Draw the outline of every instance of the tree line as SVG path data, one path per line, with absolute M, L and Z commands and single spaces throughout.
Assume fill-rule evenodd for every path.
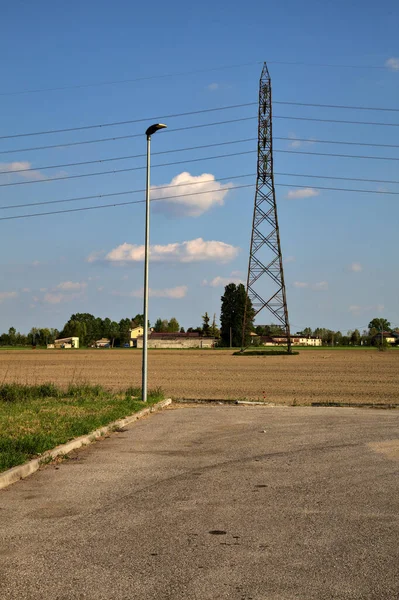
M 56 338 L 79 337 L 80 346 L 90 346 L 103 337 L 109 339 L 112 346 L 122 346 L 130 341 L 130 329 L 144 325 L 144 314 L 138 314 L 131 318 L 127 317 L 117 322 L 107 317 L 103 319 L 88 313 L 75 313 L 70 317 L 61 330 L 50 328 L 32 328 L 28 334 L 20 334 L 14 327 L 10 327 L 9 331 L 0 335 L 0 346 L 20 346 L 35 345 L 42 346 L 53 343 Z M 187 328 L 187 333 L 197 333 L 203 336 L 216 338 L 219 345 L 241 347 L 244 332 L 244 346 L 249 345 L 253 332 L 260 336 L 285 336 L 285 331 L 277 324 L 261 325 L 254 326 L 255 312 L 243 284 L 230 283 L 225 288 L 221 300 L 220 329 L 216 323 L 216 314 L 211 318 L 207 312 L 201 317 L 201 325 Z M 380 331 L 390 332 L 394 330 L 390 322 L 382 318 L 375 318 L 370 321 L 368 329 L 361 332 L 357 329 L 344 333 L 321 327 L 307 327 L 294 335 L 319 337 L 324 345 L 346 346 L 371 345 Z M 164 319 L 160 317 L 153 323 L 153 330 L 158 333 L 185 333 L 185 329 L 181 326 L 176 318 Z M 243 333 L 243 322 L 246 309 L 246 325 Z

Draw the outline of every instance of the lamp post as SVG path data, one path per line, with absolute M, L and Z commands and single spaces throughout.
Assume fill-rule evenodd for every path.
M 150 211 L 150 152 L 151 136 L 159 130 L 168 127 L 163 124 L 153 124 L 146 130 L 147 146 L 147 165 L 146 188 L 146 208 L 145 231 L 145 248 L 144 271 L 144 297 L 143 316 L 144 320 L 143 333 L 143 346 L 142 369 L 142 401 L 147 402 L 147 378 L 148 371 L 147 367 L 148 359 L 148 309 L 149 287 L 148 270 L 149 272 L 149 235 L 150 231 L 149 227 Z

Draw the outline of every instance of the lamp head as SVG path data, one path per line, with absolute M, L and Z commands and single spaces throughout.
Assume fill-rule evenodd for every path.
M 147 138 L 149 137 L 159 130 L 167 127 L 167 125 L 159 123 L 151 125 L 146 131 L 146 134 Z

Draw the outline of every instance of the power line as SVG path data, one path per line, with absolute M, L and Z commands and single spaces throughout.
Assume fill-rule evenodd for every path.
M 145 192 L 145 189 L 134 189 L 125 191 L 76 197 L 58 200 L 43 201 L 13 205 L 0 206 L 0 210 L 7 210 L 19 208 L 25 208 L 33 206 L 47 205 L 72 202 L 84 200 L 96 199 Z M 368 182 L 372 183 L 399 184 L 399 180 L 379 180 L 359 178 L 351 178 L 320 175 L 290 173 L 275 173 L 275 175 L 281 176 L 339 180 Z M 256 177 L 256 173 L 249 173 L 247 174 L 233 175 L 216 179 L 203 180 L 199 182 L 189 182 L 182 184 L 160 186 L 156 186 L 156 190 L 168 189 L 185 186 L 198 185 L 206 183 L 218 183 L 218 182 L 250 177 Z M 338 191 L 364 192 L 367 193 L 397 195 L 397 192 L 371 190 L 346 188 L 339 188 L 316 186 L 311 186 L 315 189 L 322 189 Z M 278 183 L 277 186 L 284 187 L 291 187 L 308 188 L 308 185 L 292 184 L 284 184 Z
M 399 144 L 385 144 L 366 142 L 358 142 L 339 140 L 328 140 L 308 138 L 286 137 L 281 137 L 273 136 L 273 140 L 283 140 L 293 142 L 304 142 L 309 144 L 318 143 L 330 144 L 349 145 L 361 146 L 372 147 L 376 147 L 399 148 Z
M 9 220 L 13 220 L 25 218 L 29 218 L 52 215 L 86 211 L 91 210 L 121 206 L 125 206 L 135 204 L 144 203 L 145 199 L 142 200 L 132 201 L 102 205 L 97 205 L 72 209 L 67 209 L 59 211 L 51 211 L 40 213 L 35 213 L 19 215 L 15 215 L 7 217 L 0 217 L 0 221 Z M 315 189 L 363 193 L 399 195 L 399 192 L 394 192 L 369 190 L 315 186 L 312 187 Z M 195 192 L 188 194 L 176 195 L 160 198 L 151 199 L 151 202 L 168 200 L 169 199 L 175 200 L 177 198 L 181 198 L 189 196 L 211 193 L 215 192 L 215 190 L 209 190 L 207 191 Z M 237 186 L 220 188 L 216 191 L 231 191 L 237 189 L 255 187 L 255 184 L 246 184 Z M 309 186 L 305 186 L 296 184 L 281 184 L 277 183 L 276 186 L 281 187 L 295 187 L 306 188 Z M 123 193 L 135 193 L 144 190 L 134 190 L 132 191 Z M 242 177 L 250 176 L 248 175 L 243 175 Z
M 214 107 L 192 111 L 162 115 L 149 116 L 142 118 L 119 121 L 100 123 L 89 125 L 31 132 L 25 132 L 0 136 L 0 140 L 36 136 L 47 135 L 72 132 L 126 125 L 139 123 L 161 119 L 169 119 L 221 111 L 248 107 L 257 105 L 257 102 L 249 102 L 239 104 Z M 273 104 L 307 107 L 311 107 L 358 110 L 391 112 L 399 112 L 399 108 L 385 107 L 372 107 L 352 105 L 342 105 L 286 101 L 282 101 L 274 100 Z
M 186 112 L 163 115 L 159 115 L 136 119 L 130 120 L 120 121 L 83 126 L 53 130 L 49 130 L 0 136 L 0 140 L 5 139 L 54 134 L 102 128 L 140 123 L 154 120 L 175 118 L 225 110 L 240 108 L 257 105 L 257 102 L 249 102 L 240 104 L 217 107 Z
M 45 205 L 63 203 L 92 199 L 110 197 L 145 192 L 145 189 L 136 189 L 119 192 L 91 195 L 58 200 L 44 201 L 22 204 L 16 205 L 0 206 L 0 210 L 6 210 L 18 208 L 23 208 L 33 206 Z M 203 180 L 196 182 L 187 182 L 183 184 L 168 185 L 162 186 L 156 186 L 156 190 L 169 189 L 179 187 L 195 185 L 202 185 L 205 183 L 214 183 L 216 184 L 220 181 L 224 181 L 255 176 L 255 174 L 244 174 L 240 175 L 235 175 L 216 179 Z M 220 190 L 214 189 L 215 193 Z
M 379 111 L 395 112 L 399 112 L 399 108 L 383 107 L 371 107 L 352 105 L 338 105 L 334 104 L 312 103 L 299 102 L 287 101 L 279 101 L 273 100 L 273 104 L 290 105 L 294 106 L 313 107 L 354 110 Z
M 399 161 L 399 157 L 385 157 L 371 156 L 357 155 L 345 154 L 325 153 L 305 151 L 288 150 L 278 149 L 274 149 L 273 152 L 280 153 L 290 153 L 307 155 L 335 157 L 357 159 L 383 160 L 395 161 Z
M 0 171 L 0 175 L 8 175 L 14 173 L 20 174 L 20 173 L 51 169 L 96 164 L 115 161 L 132 159 L 146 157 L 145 153 L 139 154 L 113 157 L 88 161 L 82 161 L 71 163 L 66 163 L 54 165 L 49 165 L 25 168 L 21 169 L 12 169 Z M 296 142 L 333 144 L 352 145 L 371 147 L 380 147 L 399 148 L 399 145 L 393 144 L 385 144 L 356 142 L 333 140 L 326 140 L 303 138 L 281 137 L 274 137 L 274 140 Z M 154 155 L 159 155 L 185 151 L 189 151 L 194 150 L 248 142 L 257 140 L 257 137 L 215 143 L 188 147 L 162 151 L 151 153 Z M 389 157 L 386 160 L 397 160 L 397 159 Z M 277 152 L 284 152 L 284 150 L 274 150 Z M 303 150 L 299 153 L 305 153 Z M 323 153 L 314 153 L 321 155 Z
M 21 173 L 42 170 L 75 166 L 80 166 L 107 162 L 132 159 L 145 157 L 147 153 L 140 153 L 142 154 L 131 155 L 86 161 L 53 165 L 40 166 L 21 169 L 15 169 L 0 171 L 0 175 L 5 175 L 13 173 Z M 222 142 L 195 146 L 155 152 L 152 152 L 152 156 L 157 155 L 169 154 L 171 153 L 201 149 L 248 142 L 257 140 L 257 138 L 247 138 L 243 139 Z
M 103 205 L 98 205 L 73 209 L 67 209 L 59 211 L 53 211 L 42 213 L 27 214 L 7 217 L 1 217 L 0 221 L 34 217 L 51 215 L 54 214 L 60 214 L 90 210 L 120 206 L 124 206 L 134 204 L 145 203 L 145 199 L 141 200 Z M 152 202 L 170 199 L 177 199 L 175 198 L 210 193 L 214 193 L 216 190 L 211 190 L 207 191 L 195 192 L 194 193 L 177 196 L 172 196 L 150 200 Z M 240 189 L 243 188 L 254 187 L 256 184 L 248 184 L 244 185 L 231 187 L 221 188 L 217 191 Z
M 274 172 L 275 175 L 281 176 L 300 177 L 322 179 L 338 180 L 347 181 L 356 181 L 372 183 L 398 184 L 399 184 L 399 180 L 386 180 L 376 179 L 354 178 L 334 176 L 317 175 L 311 174 L 289 173 L 279 172 Z
M 384 126 L 388 126 L 399 127 L 399 123 L 387 123 L 364 121 L 338 120 L 334 119 L 323 119 L 319 118 L 303 117 L 283 116 L 273 115 L 273 119 L 284 119 L 304 121 L 322 122 L 333 123 L 337 123 L 357 125 L 365 125 Z
M 60 148 L 107 142 L 124 139 L 141 138 L 144 134 L 140 133 L 113 137 L 87 140 L 57 144 L 24 148 L 1 150 L 0 154 L 6 154 Z M 296 117 L 280 115 L 274 115 L 273 119 L 282 119 L 317 122 L 336 123 L 359 125 L 391 126 L 398 127 L 399 123 L 387 123 L 364 121 L 356 121 L 329 119 L 322 119 L 307 117 Z M 202 128 L 247 121 L 257 119 L 257 116 L 245 117 L 209 123 L 192 125 L 173 129 L 167 129 L 163 134 Z
M 336 64 L 326 63 L 313 63 L 290 61 L 267 61 L 268 64 L 274 64 L 292 66 L 306 66 L 328 68 L 337 68 L 360 69 L 364 69 L 371 70 L 369 69 L 384 70 L 390 70 L 390 67 L 386 65 L 385 66 L 365 65 Z
M 141 170 L 145 169 L 147 166 L 142 166 L 138 167 L 128 167 L 128 168 L 84 174 L 70 175 L 41 180 L 32 180 L 1 184 L 0 187 L 7 187 L 19 185 L 25 185 L 35 183 L 42 183 L 55 181 L 81 178 L 104 175 Z M 247 151 L 207 157 L 197 158 L 180 161 L 175 161 L 168 163 L 161 163 L 156 165 L 152 165 L 152 168 L 171 166 L 190 163 L 193 162 L 199 162 L 209 160 L 239 156 L 256 152 L 256 150 Z
M 32 180 L 6 183 L 0 184 L 0 187 L 8 187 L 32 184 L 37 183 L 41 183 L 90 177 L 127 172 L 146 169 L 145 165 L 137 167 L 130 167 L 105 171 L 71 175 L 65 175 L 48 179 L 36 179 Z M 319 156 L 357 159 L 382 160 L 399 161 L 399 157 L 381 157 L 343 154 L 325 153 L 318 153 L 305 151 L 285 150 L 275 149 L 274 153 L 286 153 L 290 154 Z M 196 158 L 153 165 L 154 168 L 206 161 L 245 155 L 257 152 L 256 150 L 249 150 L 240 152 Z M 16 172 L 21 172 L 17 170 Z
M 0 96 L 11 96 L 41 93 L 45 92 L 62 91 L 77 89 L 83 89 L 93 87 L 100 87 L 112 85 L 126 84 L 152 80 L 187 76 L 197 74 L 254 66 L 263 64 L 263 61 L 255 61 L 247 63 L 208 68 L 182 72 L 161 74 L 127 79 L 96 82 L 81 84 L 74 84 L 67 86 L 63 86 L 48 88 L 42 88 L 5 92 L 0 93 Z M 268 61 L 269 64 L 288 66 L 299 66 L 329 68 L 350 69 L 385 70 L 390 70 L 390 66 L 362 65 L 334 64 L 324 63 L 311 63 L 291 61 Z
M 4 150 L 0 151 L 0 154 L 18 153 L 23 152 L 42 150 L 60 148 L 75 146 L 113 141 L 124 139 L 139 138 L 145 138 L 143 133 L 138 134 L 132 134 L 107 138 L 103 138 L 91 140 L 86 140 L 75 142 L 42 146 L 14 149 Z M 257 119 L 257 116 L 252 116 L 250 117 L 246 117 L 235 119 L 195 125 L 172 129 L 168 129 L 162 134 L 188 130 L 233 123 Z
M 312 186 L 312 189 L 324 190 L 335 191 L 340 191 L 360 193 L 382 194 L 385 195 L 399 195 L 399 192 L 385 191 L 372 190 L 364 189 L 340 188 L 331 187 L 323 186 Z M 277 183 L 276 186 L 283 187 L 292 187 L 308 189 L 310 187 L 306 185 L 294 184 L 289 184 Z
M 17 208 L 27 208 L 31 206 L 41 206 L 51 204 L 61 204 L 69 202 L 77 202 L 83 200 L 92 200 L 96 198 L 108 198 L 116 196 L 125 196 L 129 194 L 145 193 L 145 189 L 138 189 L 136 190 L 128 190 L 121 192 L 114 192 L 106 194 L 95 194 L 91 196 L 80 196 L 73 198 L 68 198 L 61 200 L 48 200 L 37 202 L 30 202 L 26 204 L 17 204 L 5 206 L 0 206 L 0 210 L 11 210 Z M 202 185 L 205 183 L 217 183 L 220 181 L 226 181 L 234 179 L 242 179 L 246 177 L 256 177 L 256 173 L 248 173 L 241 175 L 232 175 L 228 177 L 221 177 L 216 180 L 212 179 L 172 185 L 156 186 L 156 191 L 166 189 L 170 189 L 178 187 L 184 187 L 194 185 Z M 370 194 L 384 194 L 388 195 L 399 196 L 399 192 L 391 192 L 386 190 L 380 191 L 376 190 L 345 188 L 339 188 L 327 186 L 312 186 L 312 189 L 321 190 L 328 190 L 344 192 L 352 192 Z M 276 183 L 275 185 L 279 187 L 300 188 L 308 189 L 310 185 L 303 185 L 295 183 Z M 236 189 L 236 187 L 227 187 L 209 190 L 209 193 L 225 189 Z M 185 195 L 180 196 L 170 196 L 170 198 L 175 198 L 184 197 Z M 306 174 L 301 177 L 308 177 Z M 369 180 L 360 180 L 364 182 Z M 282 175 L 290 175 L 285 173 Z M 316 176 L 321 178 L 324 176 Z
M 178 77 L 211 72 L 264 64 L 262 61 L 256 61 L 242 64 L 228 65 L 203 69 L 182 72 L 147 76 L 130 79 L 119 80 L 81 84 L 67 86 L 48 88 L 43 88 L 0 93 L 0 96 L 18 95 L 56 91 L 62 91 L 70 89 L 78 89 L 111 85 L 133 83 L 143 81 L 147 81 L 156 79 Z

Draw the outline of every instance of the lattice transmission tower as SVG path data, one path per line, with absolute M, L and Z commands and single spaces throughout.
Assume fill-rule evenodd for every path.
M 271 80 L 266 63 L 264 63 L 260 79 L 259 96 L 258 131 L 258 148 L 257 175 L 250 252 L 247 282 L 247 297 L 251 300 L 256 315 L 265 308 L 272 313 L 284 330 L 287 337 L 287 350 L 291 352 L 291 340 L 283 267 L 274 183 L 273 166 L 272 113 L 272 99 Z M 244 347 L 246 324 L 247 306 L 244 317 L 242 346 Z

